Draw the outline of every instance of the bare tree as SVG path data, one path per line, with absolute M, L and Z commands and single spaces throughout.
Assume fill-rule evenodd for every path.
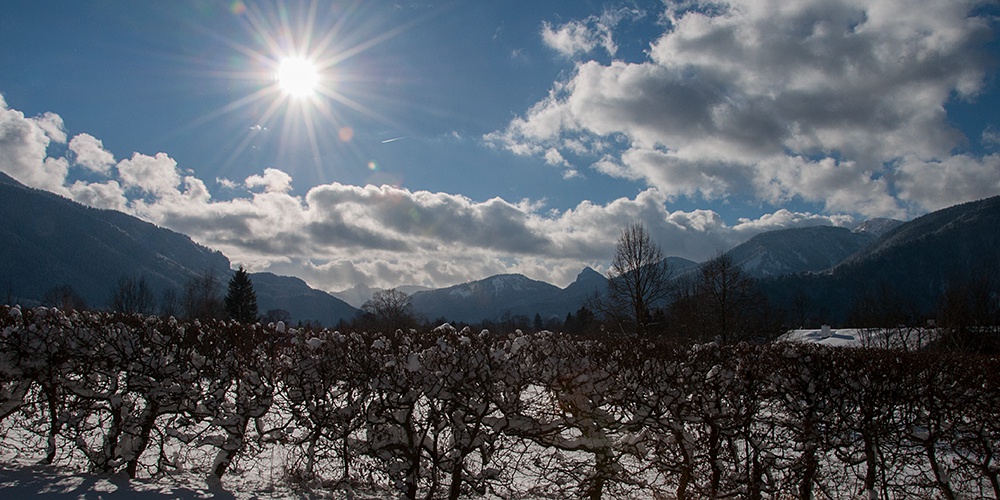
M 76 292 L 71 285 L 65 284 L 64 285 L 56 286 L 48 290 L 43 296 L 43 303 L 56 307 L 65 311 L 86 310 L 88 307 L 86 300 Z
M 117 285 L 112 291 L 109 301 L 110 308 L 114 311 L 131 314 L 132 313 L 137 313 L 145 315 L 150 315 L 154 311 L 155 303 L 153 292 L 143 277 L 137 278 L 123 276 L 118 279 Z
M 748 275 L 726 254 L 720 254 L 702 265 L 694 287 L 696 306 L 699 312 L 702 334 L 707 337 L 716 337 L 723 343 L 772 333 L 772 317 L 766 296 L 761 291 L 756 281 Z
M 371 298 L 363 304 L 361 309 L 372 318 L 376 328 L 391 332 L 399 329 L 408 330 L 416 325 L 415 314 L 409 296 L 405 293 L 396 289 L 392 289 L 376 291 Z
M 182 309 L 180 298 L 178 295 L 177 290 L 173 288 L 168 288 L 162 291 L 159 307 L 159 314 L 164 317 L 179 316 Z
M 947 287 L 939 300 L 938 311 L 938 318 L 941 334 L 942 346 L 955 351 L 992 354 L 1000 350 L 1000 291 L 989 276 L 985 274 L 979 278 L 966 282 L 952 283 Z
M 643 224 L 634 222 L 621 231 L 608 276 L 607 300 L 600 304 L 600 309 L 623 328 L 627 325 L 634 326 L 636 333 L 646 334 L 649 328 L 652 308 L 667 298 L 671 290 L 670 284 L 672 273 L 663 256 L 660 246 L 654 242 Z
M 185 317 L 189 319 L 219 319 L 226 316 L 220 291 L 221 286 L 219 278 L 214 272 L 209 270 L 201 275 L 194 277 L 187 282 L 181 302 Z
M 290 323 L 292 319 L 291 313 L 284 309 L 276 308 L 267 310 L 262 319 L 263 324 L 282 322 L 286 323 Z

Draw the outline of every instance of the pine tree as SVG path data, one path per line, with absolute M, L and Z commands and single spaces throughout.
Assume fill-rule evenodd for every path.
M 244 323 L 253 323 L 257 321 L 258 317 L 258 309 L 256 296 L 249 275 L 241 265 L 228 283 L 228 292 L 224 300 L 224 304 L 226 312 L 229 318 Z

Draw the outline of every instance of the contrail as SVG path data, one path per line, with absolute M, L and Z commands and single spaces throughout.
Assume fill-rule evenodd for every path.
M 386 144 L 401 140 L 406 138 L 407 137 L 404 136 L 400 137 L 392 138 L 381 141 L 382 144 Z

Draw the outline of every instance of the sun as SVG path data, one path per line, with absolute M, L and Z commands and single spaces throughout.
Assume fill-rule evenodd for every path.
M 310 97 L 316 92 L 319 82 L 319 74 L 315 64 L 306 58 L 298 57 L 286 57 L 280 61 L 275 77 L 280 88 L 291 97 Z
M 319 0 L 275 0 L 267 2 L 232 1 L 230 10 L 246 30 L 245 36 L 225 37 L 221 40 L 231 49 L 225 68 L 209 71 L 210 75 L 228 78 L 247 92 L 199 117 L 192 127 L 232 113 L 240 117 L 243 133 L 233 135 L 235 142 L 224 149 L 229 152 L 223 164 L 226 169 L 235 164 L 246 150 L 276 146 L 276 156 L 283 158 L 295 158 L 310 153 L 317 171 L 327 168 L 330 150 L 340 155 L 343 151 L 360 152 L 354 133 L 359 121 L 371 119 L 393 127 L 399 126 L 378 110 L 386 97 L 373 93 L 365 82 L 382 82 L 383 78 L 367 72 L 368 68 L 380 68 L 381 59 L 370 53 L 371 49 L 422 23 L 429 15 L 415 17 L 402 24 L 394 25 L 392 16 L 384 19 L 378 2 L 327 2 Z M 279 130 L 279 136 L 267 135 L 266 130 Z M 355 5 L 346 10 L 342 4 Z M 371 158 L 361 158 L 366 164 Z

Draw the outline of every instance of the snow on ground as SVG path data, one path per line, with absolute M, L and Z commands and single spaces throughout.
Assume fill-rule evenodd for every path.
M 805 329 L 791 330 L 780 337 L 779 340 L 783 341 L 809 343 L 831 346 L 858 346 L 862 345 L 862 338 L 860 330 L 852 328 L 842 329 L 821 328 L 823 329 Z
M 0 499 L 72 499 L 147 500 L 176 499 L 183 500 L 206 499 L 221 500 L 282 499 L 302 499 L 323 498 L 328 496 L 295 491 L 279 486 L 274 487 L 258 485 L 246 478 L 228 477 L 222 482 L 207 480 L 205 476 L 192 473 L 179 474 L 164 478 L 146 480 L 140 479 L 130 480 L 124 475 L 101 475 L 78 472 L 66 468 L 42 465 L 13 464 L 6 461 L 0 469 Z
M 779 337 L 779 341 L 806 343 L 812 343 L 829 346 L 852 347 L 864 346 L 869 347 L 914 350 L 927 345 L 939 336 L 939 332 L 932 328 L 899 326 L 891 328 L 847 328 L 835 329 L 825 326 L 819 329 L 803 329 L 791 330 Z

